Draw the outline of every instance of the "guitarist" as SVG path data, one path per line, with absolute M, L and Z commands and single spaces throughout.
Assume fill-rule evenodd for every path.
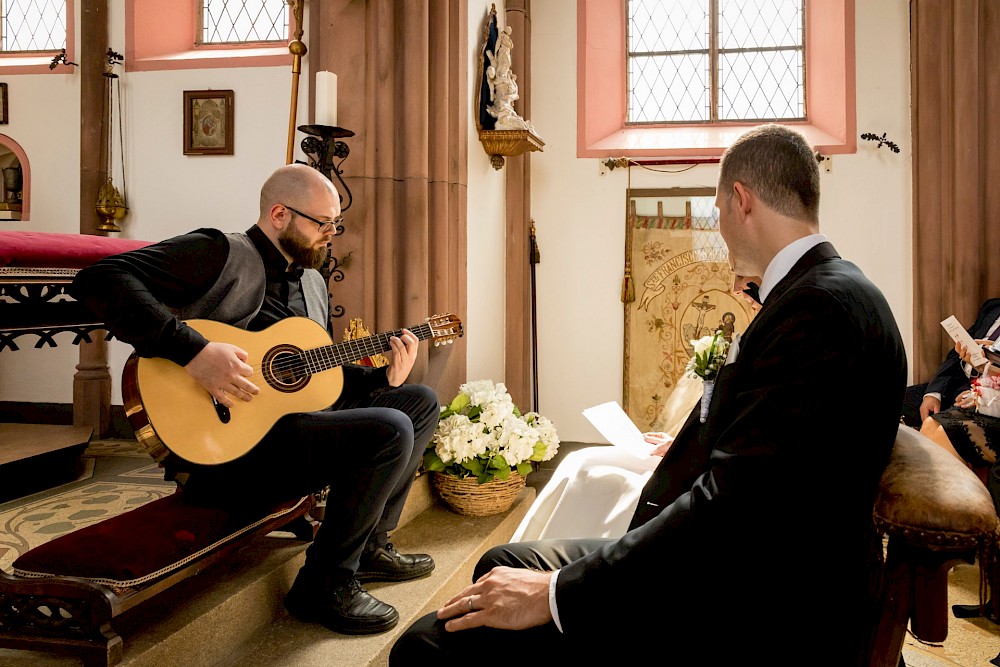
M 152 453 L 165 469 L 165 478 L 177 481 L 190 501 L 224 508 L 267 507 L 331 486 L 324 520 L 284 603 L 295 616 L 347 635 L 386 632 L 398 623 L 398 611 L 367 592 L 359 582 L 374 580 L 403 581 L 429 574 L 435 565 L 427 554 L 399 554 L 389 540 L 439 416 L 437 395 L 428 386 L 404 383 L 418 355 L 418 338 L 404 328 L 401 336 L 390 338 L 391 362 L 382 368 L 345 364 L 343 392 L 327 410 L 283 416 L 251 451 L 234 461 L 217 465 L 194 465 L 167 451 Z M 260 390 L 252 381 L 247 352 L 232 344 L 209 341 L 182 321 L 195 318 L 210 319 L 257 332 L 288 316 L 306 316 L 329 328 L 327 285 L 316 269 L 323 264 L 341 213 L 340 198 L 333 184 L 318 171 L 299 163 L 278 168 L 261 187 L 259 220 L 245 233 L 227 234 L 214 229 L 201 229 L 134 251 L 108 257 L 79 272 L 70 292 L 104 321 L 115 336 L 134 347 L 140 356 L 166 358 L 181 366 L 218 402 L 231 408 L 235 401 L 251 401 Z

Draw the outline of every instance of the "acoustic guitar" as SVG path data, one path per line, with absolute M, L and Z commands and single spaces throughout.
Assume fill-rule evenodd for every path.
M 248 402 L 237 400 L 230 409 L 219 403 L 179 365 L 166 359 L 138 357 L 134 352 L 125 363 L 122 390 L 126 415 L 140 442 L 149 452 L 164 447 L 187 461 L 198 464 L 220 464 L 234 460 L 250 451 L 280 418 L 288 414 L 321 410 L 334 403 L 343 390 L 343 365 L 390 349 L 389 339 L 402 333 L 398 330 L 334 344 L 326 330 L 314 320 L 292 316 L 258 332 L 251 332 L 211 320 L 189 320 L 185 322 L 210 341 L 234 344 L 248 353 L 247 363 L 254 368 L 250 379 L 261 391 Z M 433 339 L 435 346 L 451 343 L 463 334 L 462 323 L 453 314 L 440 314 L 427 318 L 424 323 L 408 328 L 420 340 Z

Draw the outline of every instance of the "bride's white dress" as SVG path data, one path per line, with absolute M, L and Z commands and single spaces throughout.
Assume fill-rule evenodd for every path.
M 618 447 L 597 445 L 571 452 L 560 462 L 549 481 L 539 494 L 509 542 L 517 542 L 544 539 L 581 537 L 620 537 L 626 533 L 644 485 L 662 458 L 658 456 L 638 457 Z M 659 419 L 663 431 L 674 437 L 703 393 L 701 379 L 684 376 L 676 385 Z

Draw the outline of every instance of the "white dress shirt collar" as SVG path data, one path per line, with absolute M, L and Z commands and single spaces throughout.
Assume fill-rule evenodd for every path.
M 824 234 L 813 234 L 796 240 L 786 246 L 776 254 L 764 272 L 759 290 L 760 303 L 763 303 L 772 289 L 781 281 L 804 254 L 817 245 L 828 240 Z

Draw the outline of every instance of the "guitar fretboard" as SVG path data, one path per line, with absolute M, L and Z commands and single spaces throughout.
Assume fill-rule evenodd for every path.
M 304 373 L 311 374 L 320 372 L 390 350 L 389 339 L 394 336 L 398 337 L 402 335 L 402 328 L 362 338 L 302 351 L 299 356 L 305 364 Z M 407 328 L 420 340 L 426 340 L 433 337 L 433 332 L 428 322 Z

